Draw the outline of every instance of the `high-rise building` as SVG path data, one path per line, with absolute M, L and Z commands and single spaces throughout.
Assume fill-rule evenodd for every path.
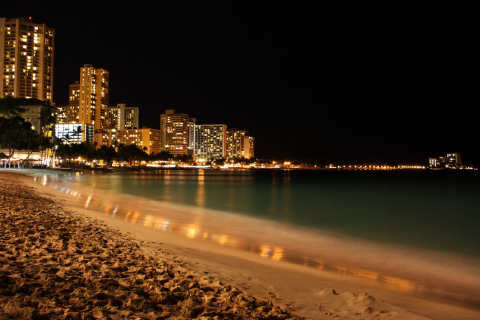
M 446 158 L 445 161 L 445 166 L 448 168 L 460 168 L 462 164 L 461 155 L 460 153 L 449 153 Z
M 245 159 L 250 159 L 255 157 L 254 152 L 254 138 L 249 136 L 250 137 L 245 137 L 244 142 L 244 155 Z
M 95 131 L 101 131 L 101 129 L 106 128 L 106 114 L 108 106 L 109 94 L 109 73 L 106 69 L 96 68 L 89 64 L 85 64 L 80 70 L 79 97 L 79 118 L 78 122 L 80 123 L 93 124 Z
M 175 113 L 174 109 L 167 109 L 165 114 L 160 114 L 160 129 L 161 133 L 160 142 L 161 151 L 166 151 L 173 155 L 188 155 L 189 137 L 189 122 L 192 122 L 188 115 L 183 113 Z
M 109 128 L 114 128 L 118 130 L 131 129 L 139 129 L 139 107 L 128 107 L 123 103 L 121 104 L 117 104 L 117 106 L 109 106 L 107 113 L 107 122 Z
M 227 137 L 227 126 L 223 124 L 206 124 L 204 125 L 195 125 L 195 147 L 194 152 L 196 157 L 210 159 L 221 158 L 225 158 L 227 155 L 226 145 Z
M 74 84 L 70 84 L 69 87 L 69 102 L 67 116 L 67 121 L 70 123 L 79 123 L 79 112 L 80 90 L 80 84 L 77 80 Z
M 189 119 L 188 128 L 188 154 L 193 156 L 194 155 L 195 141 L 195 130 L 196 118 L 191 118 Z
M 53 28 L 48 27 L 44 24 L 33 23 L 32 18 L 18 18 L 12 19 L 4 18 L 0 18 L 0 67 L 1 73 L 0 98 L 9 95 L 18 98 L 35 98 L 41 101 L 53 102 L 53 96 L 54 43 L 55 33 Z
M 69 106 L 56 106 L 57 111 L 56 112 L 56 123 L 59 124 L 63 124 L 68 123 L 68 116 Z
M 254 156 L 254 138 L 248 136 L 249 132 L 245 130 L 229 129 L 227 132 L 227 157 L 231 158 L 232 157 L 249 159 Z

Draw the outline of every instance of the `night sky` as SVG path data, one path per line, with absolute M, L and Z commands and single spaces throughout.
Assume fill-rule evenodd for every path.
M 110 71 L 110 106 L 119 103 L 140 107 L 140 125 L 159 129 L 159 115 L 170 107 L 196 118 L 199 124 L 217 123 L 248 130 L 256 140 L 256 156 L 260 158 L 293 159 L 316 159 L 325 163 L 351 163 L 426 164 L 429 157 L 444 155 L 450 152 L 461 152 L 464 162 L 480 166 L 478 75 L 478 17 L 473 2 L 433 1 L 409 2 L 283 1 L 162 1 L 148 6 L 129 1 L 128 5 L 85 2 L 55 6 L 39 2 L 17 1 L 14 9 L 2 4 L 2 17 L 31 17 L 35 23 L 44 23 L 56 29 L 54 101 L 59 106 L 68 104 L 68 85 L 79 79 L 80 68 L 86 63 Z

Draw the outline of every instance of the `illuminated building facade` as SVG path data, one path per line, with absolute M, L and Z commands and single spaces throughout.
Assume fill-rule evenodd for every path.
M 94 139 L 94 128 L 92 124 L 79 124 L 70 123 L 66 124 L 55 124 L 55 135 L 58 139 L 62 139 L 64 144 L 76 144 L 80 143 L 85 142 L 93 143 Z
M 69 107 L 67 106 L 56 106 L 56 123 L 61 124 L 68 123 L 68 111 Z
M 445 167 L 448 168 L 460 168 L 462 164 L 461 158 L 461 154 L 459 153 L 449 153 L 451 154 L 447 154 L 447 156 L 445 160 Z
M 117 104 L 117 106 L 109 106 L 107 113 L 107 122 L 109 128 L 114 128 L 118 130 L 131 129 L 135 129 L 139 128 L 139 107 L 127 107 L 126 104 Z
M 227 131 L 227 158 L 242 158 L 249 159 L 254 157 L 254 138 L 248 136 L 248 131 L 242 130 L 231 129 Z
M 196 118 L 191 118 L 189 119 L 188 128 L 188 154 L 193 156 L 194 155 L 195 141 L 195 128 Z
M 80 119 L 79 112 L 80 90 L 80 85 L 79 81 L 77 81 L 73 84 L 69 85 L 69 102 L 67 114 L 67 122 L 72 123 L 79 123 Z
M 442 168 L 451 169 L 463 169 L 462 162 L 461 154 L 459 153 L 449 153 L 446 157 L 442 156 L 441 156 L 437 158 L 429 158 L 429 167 L 432 169 L 444 169 Z
M 108 147 L 111 146 L 117 147 L 119 143 L 118 139 L 119 131 L 116 129 L 103 129 L 102 132 L 102 145 L 104 145 Z
M 226 146 L 227 140 L 227 126 L 223 124 L 207 124 L 205 125 L 195 125 L 195 133 L 194 135 L 195 139 L 194 143 L 195 147 L 194 149 L 194 153 L 196 157 L 209 159 L 221 158 L 225 158 L 227 155 L 227 150 Z
M 194 120 L 189 119 L 188 115 L 183 113 L 175 113 L 174 109 L 167 109 L 165 114 L 160 114 L 160 129 L 161 133 L 160 142 L 161 150 L 166 151 L 173 155 L 188 155 L 189 139 L 189 123 Z
M 118 142 L 125 145 L 134 144 L 142 150 L 145 146 L 147 154 L 158 154 L 161 150 L 160 138 L 161 136 L 161 131 L 157 129 L 145 128 L 140 129 L 127 129 L 118 131 Z
M 1 56 L 0 63 L 1 76 L 0 97 L 8 95 L 18 98 L 33 98 L 43 101 L 53 102 L 53 97 L 54 40 L 55 36 L 54 29 L 48 27 L 44 24 L 33 23 L 31 18 L 18 18 L 14 19 L 0 18 L 0 52 Z
M 244 155 L 245 159 L 255 158 L 254 151 L 254 138 L 249 136 L 250 137 L 245 137 L 244 144 Z
M 108 106 L 109 96 L 109 73 L 106 69 L 96 68 L 89 64 L 85 64 L 80 70 L 79 93 L 79 100 L 78 123 L 93 124 L 95 131 L 100 131 L 105 128 L 107 124 L 106 119 L 106 114 Z

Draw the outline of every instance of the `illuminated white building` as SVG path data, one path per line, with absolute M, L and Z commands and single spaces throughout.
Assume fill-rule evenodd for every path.
M 203 125 L 195 125 L 195 130 L 194 153 L 197 158 L 213 159 L 218 158 L 226 158 L 227 154 L 227 126 L 223 124 L 205 124 Z
M 93 143 L 94 139 L 94 128 L 92 124 L 78 124 L 71 123 L 67 124 L 55 124 L 55 135 L 57 139 L 62 139 L 64 144 L 76 144 L 84 142 L 88 142 Z
M 34 98 L 44 101 L 52 102 L 53 87 L 54 43 L 55 33 L 53 28 L 48 27 L 44 24 L 33 23 L 32 18 L 18 18 L 14 19 L 0 18 L 0 67 L 1 73 L 0 98 L 9 95 L 18 98 Z

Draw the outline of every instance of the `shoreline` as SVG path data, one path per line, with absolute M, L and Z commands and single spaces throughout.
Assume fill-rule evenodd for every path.
M 162 244 L 154 244 L 142 230 L 131 225 L 126 225 L 118 221 L 114 221 L 89 210 L 82 210 L 71 208 L 67 209 L 83 216 L 100 220 L 102 224 L 108 225 L 115 230 L 122 230 L 123 234 L 130 232 L 129 236 L 145 242 L 139 246 L 155 255 L 154 249 L 169 250 L 179 257 L 183 264 L 199 271 L 204 270 L 217 277 L 219 281 L 233 284 L 241 290 L 272 301 L 289 312 L 304 317 L 314 319 L 331 319 L 336 315 L 340 315 L 348 319 L 357 319 L 353 315 L 359 311 L 352 311 L 352 299 L 357 299 L 355 304 L 364 306 L 364 311 L 371 307 L 370 312 L 361 312 L 363 318 L 368 319 L 382 310 L 384 316 L 391 316 L 395 319 L 421 319 L 413 314 L 402 309 L 391 306 L 383 307 L 371 303 L 370 296 L 360 295 L 365 288 L 369 293 L 376 290 L 374 301 L 380 303 L 384 299 L 413 311 L 433 318 L 448 319 L 447 313 L 456 318 L 474 319 L 479 315 L 478 310 L 446 305 L 433 301 L 420 301 L 407 295 L 392 295 L 381 288 L 376 288 L 367 282 L 341 275 L 334 275 L 329 278 L 319 277 L 315 270 L 300 266 L 263 260 L 250 254 L 238 251 L 184 238 L 174 234 L 161 233 Z M 43 193 L 56 193 L 47 197 L 55 198 L 57 202 L 66 202 L 65 195 L 46 186 L 34 184 L 32 179 L 24 178 L 19 179 Z M 332 288 L 340 292 L 345 294 L 336 295 L 331 292 Z M 304 291 L 299 291 L 299 284 L 304 286 Z M 360 296 L 364 298 L 361 303 L 357 303 Z M 347 294 L 349 290 L 357 295 Z M 363 304 L 370 303 L 368 308 Z M 4 174 L 0 170 L 0 177 Z

